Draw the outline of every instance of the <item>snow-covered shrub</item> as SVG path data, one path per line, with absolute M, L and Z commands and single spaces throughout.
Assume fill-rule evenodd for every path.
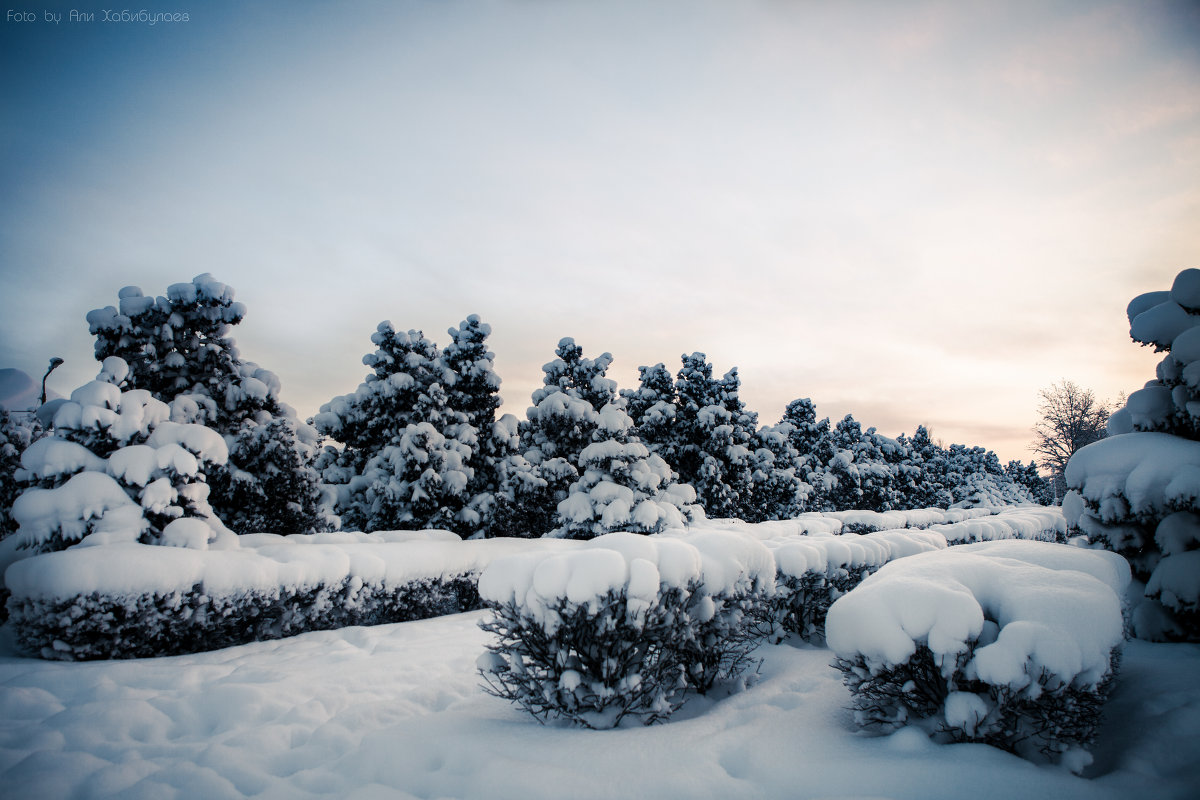
M 784 631 L 797 634 L 806 641 L 824 642 L 827 611 L 834 602 L 892 559 L 947 547 L 946 540 L 940 535 L 921 531 L 890 530 L 861 535 L 849 533 L 838 536 L 795 536 L 766 542 L 774 555 L 777 570 L 775 594 L 769 605 L 769 616 L 765 621 L 771 627 L 774 639 L 778 641 Z
M 557 505 L 561 526 L 552 535 L 570 538 L 589 539 L 618 529 L 648 534 L 685 526 L 698 512 L 692 487 L 674 482 L 675 476 L 662 458 L 649 452 L 645 445 L 629 435 L 634 423 L 625 412 L 610 403 L 597 414 L 591 443 L 580 452 L 578 463 L 580 478 L 570 486 L 568 496 Z
M 493 562 L 482 574 L 478 591 L 494 615 L 480 626 L 498 637 L 478 663 L 490 692 L 515 703 L 541 720 L 558 715 L 590 728 L 609 728 L 628 716 L 649 723 L 667 718 L 682 701 L 683 690 L 707 691 L 717 679 L 732 678 L 749 664 L 748 655 L 757 642 L 747 622 L 773 590 L 774 565 L 768 550 L 750 538 L 729 534 L 648 537 L 624 532 L 600 536 L 567 553 L 528 553 Z
M 1157 378 L 1131 394 L 1125 407 L 1110 415 L 1107 438 L 1078 450 L 1067 464 L 1066 477 L 1069 491 L 1062 504 L 1072 530 L 1086 535 L 1093 542 L 1128 557 L 1136 577 L 1146 583 L 1146 600 L 1134 613 L 1134 632 L 1139 638 L 1200 641 L 1200 555 L 1200 481 L 1200 269 L 1187 269 L 1177 275 L 1170 291 L 1151 292 L 1136 297 L 1126 308 L 1133 340 L 1167 354 L 1157 367 Z
M 158 594 L 118 595 L 95 593 L 58 599 L 22 596 L 8 601 L 18 646 L 26 653 L 53 660 L 83 660 L 154 657 L 212 650 L 258 641 L 282 638 L 311 631 L 419 620 L 478 608 L 475 574 L 417 579 L 403 586 L 365 585 L 352 577 L 330 584 L 292 585 L 263 590 L 251 589 L 218 595 L 199 585 Z
M 18 645 L 29 654 L 58 660 L 145 657 L 202 651 L 316 630 L 414 620 L 479 608 L 477 585 L 479 571 L 497 554 L 512 551 L 483 542 L 465 544 L 449 531 L 419 533 L 290 535 L 254 534 L 235 538 L 232 549 L 208 550 L 147 546 L 135 543 L 83 546 L 31 557 L 14 564 L 5 575 L 13 594 L 9 606 Z
M 99 379 L 83 385 L 55 409 L 50 435 L 33 442 L 23 453 L 16 479 L 28 487 L 14 502 L 12 512 L 20 527 L 16 535 L 20 547 L 37 552 L 60 550 L 88 536 L 99 534 L 104 541 L 135 540 L 190 547 L 228 546 L 230 533 L 209 507 L 205 470 L 226 462 L 227 448 L 219 433 L 200 425 L 170 422 L 170 408 L 144 390 L 121 391 L 112 381 L 120 382 L 127 368 L 122 360 L 107 358 Z
M 998 541 L 952 548 L 893 561 L 831 606 L 827 622 L 828 641 L 853 697 L 857 721 L 868 728 L 891 730 L 913 723 L 951 741 L 983 741 L 1030 758 L 1052 757 L 1079 769 L 1091 759 L 1078 750 L 1092 742 L 1116 667 L 1123 626 L 1120 598 L 1130 578 L 1127 563 L 1115 554 L 1042 542 Z

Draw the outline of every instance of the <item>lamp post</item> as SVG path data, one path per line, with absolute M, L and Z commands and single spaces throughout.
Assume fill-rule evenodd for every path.
M 48 368 L 42 379 L 39 407 L 45 404 L 47 398 L 46 381 L 50 374 L 59 366 L 64 363 L 64 359 L 57 357 L 51 357 Z

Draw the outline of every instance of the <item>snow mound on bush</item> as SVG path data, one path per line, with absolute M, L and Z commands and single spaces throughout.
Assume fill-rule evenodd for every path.
M 1062 682 L 1094 686 L 1108 675 L 1111 651 L 1123 641 L 1121 606 L 1115 587 L 1123 584 L 1120 556 L 1047 543 L 1013 542 L 970 545 L 904 558 L 887 565 L 829 608 L 827 635 L 830 648 L 843 659 L 863 655 L 868 664 L 899 665 L 913 656 L 919 644 L 927 645 L 936 659 L 955 658 L 983 636 L 985 620 L 1000 626 L 996 640 L 978 648 L 966 669 L 990 684 L 1025 690 L 1042 670 Z

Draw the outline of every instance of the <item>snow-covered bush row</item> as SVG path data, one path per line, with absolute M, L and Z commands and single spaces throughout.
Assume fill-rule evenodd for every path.
M 947 539 L 936 533 L 912 529 L 900 529 L 864 534 L 846 534 L 839 536 L 799 536 L 765 541 L 772 551 L 776 564 L 776 592 L 769 604 L 767 621 L 773 641 L 781 640 L 783 632 L 794 632 L 807 641 L 820 642 L 824 640 L 826 615 L 831 604 L 889 561 L 917 553 L 947 548 Z
M 898 528 L 857 535 L 848 532 L 836 537 L 815 530 L 812 535 L 782 537 L 764 540 L 774 551 L 778 568 L 776 593 L 771 603 L 770 624 L 777 639 L 782 631 L 794 632 L 807 640 L 821 641 L 824 637 L 825 617 L 831 604 L 885 564 L 896 559 L 922 552 L 975 542 L 1015 539 L 1061 541 L 1065 530 L 1063 515 L 1057 507 L 1022 507 L 1004 510 L 984 509 L 957 509 L 947 512 L 932 508 L 921 512 L 836 512 L 823 516 L 840 518 L 861 529 L 876 521 L 894 521 L 893 514 L 911 515 L 912 521 L 957 520 L 938 522 L 926 528 Z
M 934 530 L 953 545 L 997 539 L 1018 538 L 1050 540 L 1063 540 L 1067 529 L 1061 509 L 1052 506 L 1018 505 L 1019 506 L 946 509 L 933 508 L 902 511 L 876 512 L 869 511 L 813 512 L 801 514 L 792 519 L 752 523 L 728 519 L 698 519 L 689 528 L 695 531 L 727 531 L 743 533 L 765 541 L 800 536 L 821 536 L 853 533 L 868 533 L 889 530 Z
M 1109 417 L 1108 437 L 1076 452 L 1065 469 L 1069 491 L 1062 505 L 1071 529 L 1128 558 L 1137 579 L 1146 582 L 1145 599 L 1133 612 L 1133 629 L 1137 637 L 1158 640 L 1200 640 L 1200 330 L 1200 269 L 1181 271 L 1169 291 L 1150 292 L 1133 299 L 1127 310 L 1132 339 L 1167 354 L 1158 366 L 1156 378 L 1129 396 L 1126 406 Z
M 203 550 L 124 543 L 76 547 L 21 560 L 9 567 L 4 577 L 12 594 L 8 606 L 18 643 L 26 652 L 46 658 L 73 660 L 154 656 L 200 651 L 317 630 L 424 618 L 478 607 L 477 579 L 484 566 L 497 556 L 540 547 L 568 548 L 574 543 L 491 540 L 464 543 L 452 532 L 433 531 L 368 534 L 338 533 L 284 536 L 261 534 L 238 537 L 243 546 L 225 550 Z
M 749 654 L 760 639 L 749 620 L 759 614 L 774 590 L 775 563 L 767 547 L 749 537 L 727 533 L 698 533 L 685 537 L 664 536 L 648 537 L 622 532 L 599 536 L 574 551 L 525 553 L 493 562 L 480 577 L 479 593 L 494 615 L 481 626 L 497 636 L 478 666 L 492 694 L 512 701 L 539 719 L 559 715 L 590 728 L 612 728 L 628 715 L 648 723 L 666 718 L 681 702 L 685 690 L 707 691 L 718 679 L 733 678 L 749 664 Z
M 1092 741 L 1117 664 L 1118 649 L 1123 639 L 1121 598 L 1130 579 L 1128 563 L 1113 553 L 1042 542 L 994 541 L 920 554 L 889 563 L 829 608 L 827 638 L 853 697 L 858 723 L 887 731 L 912 723 L 950 741 L 980 741 L 1032 758 L 1051 757 L 1079 770 L 1091 760 L 1081 749 Z

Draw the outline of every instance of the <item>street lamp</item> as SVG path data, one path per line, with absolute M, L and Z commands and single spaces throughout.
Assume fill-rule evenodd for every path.
M 64 359 L 57 357 L 52 357 L 49 362 L 49 367 L 43 377 L 41 387 L 41 392 L 39 406 L 44 405 L 47 398 L 46 381 L 50 374 L 59 366 L 64 363 Z

